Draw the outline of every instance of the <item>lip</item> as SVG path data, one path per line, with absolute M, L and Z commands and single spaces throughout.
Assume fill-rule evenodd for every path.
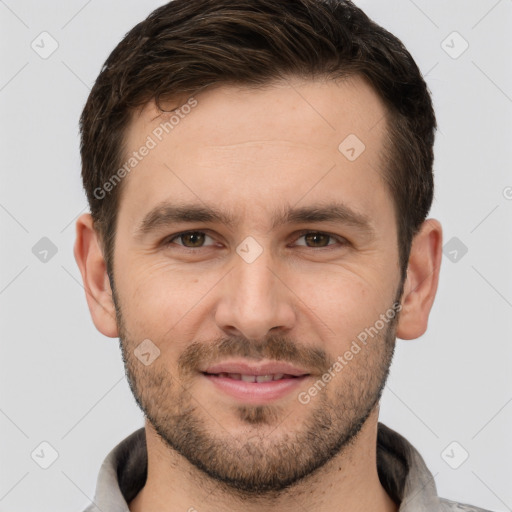
M 229 373 L 237 373 L 245 375 L 258 375 L 281 374 L 291 375 L 295 377 L 300 377 L 305 375 L 309 375 L 309 371 L 296 367 L 289 363 L 276 361 L 272 361 L 261 363 L 248 363 L 244 361 L 225 361 L 208 367 L 201 372 L 210 374 Z
M 218 390 L 241 402 L 255 404 L 262 404 L 280 399 L 293 392 L 297 392 L 298 389 L 309 376 L 291 377 L 275 381 L 263 382 L 247 382 L 226 377 L 220 377 L 203 373 L 202 377 L 208 381 Z
M 229 361 L 212 365 L 202 372 L 202 376 L 219 391 L 245 403 L 262 404 L 280 399 L 297 390 L 310 375 L 307 371 L 284 362 L 274 361 L 256 364 L 243 361 Z M 284 374 L 285 377 L 275 381 L 261 382 L 249 382 L 216 375 L 222 373 L 228 373 L 259 376 L 273 374 Z

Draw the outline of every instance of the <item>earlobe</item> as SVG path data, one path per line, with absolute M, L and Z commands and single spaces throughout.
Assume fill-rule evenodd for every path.
M 104 335 L 110 337 L 118 337 L 118 332 L 114 305 L 109 281 L 106 269 L 106 265 L 100 243 L 98 234 L 94 228 L 91 214 L 82 214 L 76 222 L 76 239 L 74 247 L 74 256 L 81 273 L 89 309 L 96 328 Z
M 405 340 L 418 338 L 427 330 L 428 319 L 437 290 L 442 256 L 442 229 L 440 223 L 434 219 L 427 219 L 423 224 L 413 240 L 410 253 L 406 279 L 401 303 L 402 305 L 396 333 L 397 337 Z

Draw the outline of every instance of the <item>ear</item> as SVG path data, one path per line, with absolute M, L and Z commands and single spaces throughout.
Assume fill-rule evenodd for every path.
M 427 219 L 422 225 L 419 231 L 413 239 L 408 265 L 406 280 L 404 284 L 404 291 L 401 302 L 402 306 L 400 314 L 396 333 L 397 337 L 405 340 L 418 338 L 427 330 L 428 319 L 437 290 L 442 256 L 442 226 L 436 219 Z
M 118 333 L 114 303 L 112 297 L 112 293 L 101 246 L 99 236 L 93 226 L 93 221 L 90 214 L 82 214 L 76 222 L 76 239 L 74 247 L 74 256 L 81 273 L 89 309 L 96 328 L 104 335 L 112 338 L 118 337 Z

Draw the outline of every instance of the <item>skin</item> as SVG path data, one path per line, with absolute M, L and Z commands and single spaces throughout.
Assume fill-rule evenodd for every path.
M 386 128 L 384 105 L 360 77 L 338 82 L 292 79 L 256 89 L 223 85 L 196 95 L 198 105 L 124 178 L 114 252 L 114 295 L 111 289 L 100 242 L 88 213 L 78 218 L 75 256 L 81 272 L 92 318 L 99 331 L 109 337 L 119 337 L 131 389 L 145 414 L 149 473 L 145 487 L 129 505 L 131 511 L 226 510 L 313 510 L 350 512 L 362 510 L 395 511 L 399 508 L 386 493 L 378 478 L 375 452 L 380 395 L 390 365 L 396 337 L 412 340 L 424 334 L 437 288 L 442 246 L 442 231 L 438 220 L 427 219 L 414 239 L 401 295 L 395 209 L 379 165 Z M 270 360 L 290 360 L 290 353 L 311 373 L 300 389 L 306 392 L 338 356 L 348 351 L 354 339 L 400 299 L 401 315 L 387 325 L 306 406 L 298 401 L 296 391 L 267 405 L 244 403 L 220 392 L 198 371 L 200 367 L 235 355 Z M 150 209 L 163 202 L 211 205 L 237 217 L 232 227 L 219 222 L 170 223 L 140 237 L 136 229 Z M 272 213 L 284 207 L 321 205 L 336 200 L 368 218 L 371 233 L 353 225 L 328 221 L 271 225 Z M 139 148 L 163 118 L 151 102 L 134 115 L 126 136 L 128 153 Z M 145 367 L 132 352 L 143 339 L 149 339 L 160 349 L 160 356 Z M 337 148 L 350 133 L 365 143 L 365 151 L 352 163 Z M 242 259 L 235 250 L 248 235 L 255 239 L 263 251 L 251 264 Z M 186 231 L 200 231 L 207 235 L 202 241 L 171 237 Z M 303 231 L 329 234 L 332 238 L 303 236 Z

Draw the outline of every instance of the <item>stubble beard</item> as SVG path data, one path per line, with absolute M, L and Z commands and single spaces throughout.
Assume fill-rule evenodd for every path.
M 242 428 L 232 434 L 216 422 L 213 408 L 207 411 L 199 396 L 195 398 L 189 388 L 200 375 L 191 371 L 194 363 L 212 353 L 236 356 L 259 357 L 296 362 L 300 359 L 304 363 L 310 362 L 330 368 L 333 362 L 323 351 L 302 347 L 302 352 L 294 352 L 296 344 L 279 336 L 268 337 L 263 345 L 255 345 L 243 338 L 223 338 L 214 344 L 192 343 L 179 358 L 186 368 L 175 372 L 176 378 L 158 359 L 148 366 L 144 366 L 132 352 L 140 342 L 130 337 L 120 308 L 113 289 L 119 331 L 120 345 L 128 382 L 137 403 L 152 427 L 167 447 L 181 455 L 195 468 L 229 493 L 243 499 L 259 497 L 275 498 L 322 467 L 353 444 L 369 416 L 378 404 L 387 379 L 394 352 L 396 327 L 399 313 L 373 338 L 354 357 L 307 405 L 296 403 L 301 413 L 307 408 L 307 418 L 301 423 L 293 421 L 293 412 L 279 405 L 233 405 L 232 411 Z M 279 427 L 284 424 L 298 426 L 292 431 Z M 156 345 L 163 347 L 173 341 L 166 340 Z

